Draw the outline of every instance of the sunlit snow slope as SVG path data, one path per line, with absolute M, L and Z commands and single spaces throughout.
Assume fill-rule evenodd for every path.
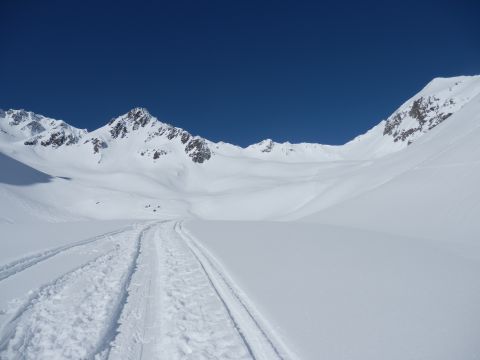
M 136 108 L 92 132 L 77 129 L 62 121 L 54 120 L 22 110 L 0 111 L 0 149 L 4 154 L 56 178 L 36 191 L 26 187 L 19 191 L 32 200 L 63 213 L 65 209 L 77 216 L 108 219 L 121 218 L 196 217 L 214 219 L 289 219 L 308 215 L 368 192 L 393 180 L 408 170 L 419 169 L 434 157 L 449 156 L 450 166 L 464 162 L 463 168 L 470 166 L 469 159 L 475 159 L 477 149 L 470 149 L 462 137 L 474 144 L 476 135 L 480 76 L 435 79 L 386 119 L 365 134 L 342 146 L 278 143 L 269 140 L 244 148 L 225 143 L 214 143 L 159 121 L 142 108 Z M 433 168 L 424 176 L 420 176 L 427 189 L 421 192 L 435 191 L 435 177 Z

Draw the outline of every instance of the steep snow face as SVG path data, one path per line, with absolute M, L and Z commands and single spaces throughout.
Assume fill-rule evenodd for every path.
M 378 158 L 401 150 L 415 142 L 424 135 L 459 111 L 480 93 L 480 76 L 462 76 L 450 78 L 437 78 L 433 80 L 418 93 L 403 104 L 390 116 L 364 134 L 357 137 L 341 147 L 340 151 L 343 157 L 350 160 L 359 159 L 369 159 Z
M 459 110 L 480 92 L 480 76 L 474 76 L 472 77 L 458 77 L 445 79 L 441 78 L 435 79 L 431 82 L 418 94 L 405 103 L 387 119 L 384 129 L 383 135 L 391 137 L 394 142 L 403 142 L 409 145 L 417 139 L 423 134 L 432 129 L 447 119 L 453 114 Z

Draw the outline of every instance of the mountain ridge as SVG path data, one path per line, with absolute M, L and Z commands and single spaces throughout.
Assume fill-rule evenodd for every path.
M 379 157 L 402 149 L 411 144 L 422 135 L 431 130 L 447 119 L 480 92 L 480 76 L 461 76 L 450 78 L 435 78 L 418 93 L 406 101 L 387 118 L 365 133 L 342 145 L 327 145 L 316 143 L 278 143 L 269 138 L 245 147 L 222 142 L 213 142 L 200 136 L 194 135 L 183 129 L 161 121 L 143 107 L 136 107 L 124 114 L 110 120 L 103 126 L 92 131 L 77 128 L 61 120 L 56 120 L 25 110 L 0 110 L 0 129 L 2 134 L 10 135 L 11 142 L 22 142 L 26 146 L 56 149 L 65 146 L 90 146 L 92 155 L 101 158 L 96 161 L 101 162 L 102 153 L 107 152 L 113 143 L 127 143 L 129 138 L 140 137 L 132 150 L 141 156 L 157 161 L 173 152 L 180 153 L 194 163 L 201 164 L 210 160 L 217 154 L 229 156 L 243 156 L 280 161 L 322 161 Z
M 227 143 L 215 143 L 160 121 L 143 108 L 135 108 L 91 132 L 71 127 L 62 120 L 54 120 L 29 112 L 9 111 L 0 117 L 0 152 L 50 176 L 52 181 L 20 187 L 10 184 L 1 187 L 7 195 L 40 210 L 53 219 L 62 219 L 64 213 L 89 218 L 116 219 L 120 218 L 197 217 L 208 219 L 295 219 L 323 210 L 361 195 L 376 191 L 407 173 L 418 174 L 426 163 L 435 168 L 437 158 L 445 158 L 443 166 L 459 168 L 464 163 L 477 165 L 478 113 L 480 101 L 480 77 L 434 80 L 417 94 L 405 102 L 390 116 L 365 133 L 341 146 L 302 143 L 298 144 L 278 143 L 268 140 L 243 148 Z M 424 183 L 424 194 L 431 194 L 430 188 L 441 187 L 442 179 L 431 175 Z M 421 195 L 408 183 L 402 191 L 406 199 Z M 448 153 L 453 147 L 461 149 L 458 155 Z M 393 210 L 398 199 L 387 205 Z M 384 133 L 390 122 L 392 133 Z M 3 218 L 11 218 L 6 207 Z M 24 145 L 32 139 L 37 141 L 32 145 Z M 402 139 L 402 131 L 408 131 Z M 397 124 L 398 114 L 402 117 Z

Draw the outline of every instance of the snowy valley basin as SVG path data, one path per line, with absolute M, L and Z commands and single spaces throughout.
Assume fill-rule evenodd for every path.
M 480 358 L 480 282 L 480 187 L 480 76 L 435 79 L 371 130 L 342 146 L 280 143 L 268 140 L 244 148 L 225 143 L 216 143 L 155 119 L 145 108 L 135 108 L 91 132 L 25 110 L 0 111 L 0 359 L 369 359 L 418 359 L 451 360 Z

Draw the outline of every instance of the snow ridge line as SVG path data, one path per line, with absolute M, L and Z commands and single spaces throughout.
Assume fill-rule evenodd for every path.
M 128 229 L 130 227 L 125 227 L 125 228 L 86 239 L 70 244 L 32 254 L 28 256 L 21 258 L 0 266 L 0 281 L 2 281 L 29 268 L 58 254 L 73 249 L 77 247 L 86 245 L 107 237 L 116 235 Z
M 175 223 L 174 227 L 176 232 L 184 239 L 187 245 L 196 258 L 207 275 L 219 297 L 224 304 L 242 338 L 244 340 L 254 359 L 276 359 L 280 360 L 297 359 L 297 357 L 280 342 L 277 337 L 271 329 L 266 329 L 265 321 L 248 305 L 244 295 L 240 292 L 230 279 L 228 279 L 224 272 L 220 271 L 221 267 L 208 252 L 184 227 L 182 222 Z

